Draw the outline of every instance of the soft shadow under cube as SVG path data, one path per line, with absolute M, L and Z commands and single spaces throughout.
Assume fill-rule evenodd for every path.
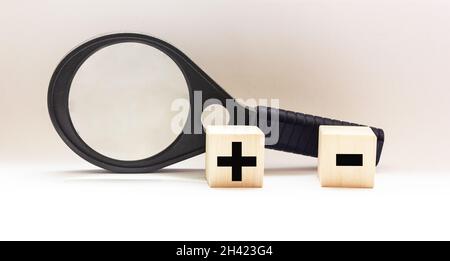
M 370 127 L 348 126 L 319 126 L 318 171 L 321 185 L 325 187 L 348 187 L 371 188 L 374 186 L 374 177 L 376 165 L 376 148 L 377 138 Z
M 256 126 L 206 126 L 206 177 L 210 187 L 262 187 L 263 183 L 264 167 L 264 142 L 265 137 L 262 131 Z

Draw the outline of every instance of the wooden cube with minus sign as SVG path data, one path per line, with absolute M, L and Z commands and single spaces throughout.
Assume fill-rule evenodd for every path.
M 370 127 L 350 126 L 320 126 L 319 131 L 318 166 L 318 171 L 321 185 L 324 187 L 345 187 L 372 188 L 374 185 L 374 179 L 376 164 L 376 150 L 377 138 Z

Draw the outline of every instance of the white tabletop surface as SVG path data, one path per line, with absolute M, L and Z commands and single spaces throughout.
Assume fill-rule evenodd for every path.
M 395 170 L 385 166 L 379 166 L 376 178 L 376 187 L 372 189 L 321 188 L 316 174 L 315 160 L 295 155 L 267 150 L 264 184 L 263 189 L 210 189 L 206 183 L 202 167 L 204 156 L 199 156 L 173 166 L 157 174 L 110 174 L 80 160 L 80 164 L 66 164 L 51 167 L 45 166 L 5 166 L 0 169 L 0 239 L 99 240 L 304 240 L 325 240 L 400 239 L 404 240 L 423 239 L 450 239 L 450 213 L 449 209 L 450 189 L 450 177 L 445 173 L 431 173 Z M 285 158 L 275 161 L 271 159 L 281 156 Z

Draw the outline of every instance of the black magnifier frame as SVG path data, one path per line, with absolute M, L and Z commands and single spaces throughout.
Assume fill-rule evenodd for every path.
M 50 81 L 48 93 L 48 108 L 51 120 L 58 134 L 73 151 L 87 161 L 95 165 L 113 172 L 124 173 L 138 173 L 153 172 L 167 166 L 205 152 L 205 136 L 204 132 L 188 134 L 182 132 L 167 148 L 155 155 L 144 159 L 127 161 L 110 158 L 103 155 L 89 147 L 76 132 L 69 113 L 69 94 L 72 81 L 79 68 L 89 57 L 101 49 L 115 44 L 131 42 L 145 44 L 160 50 L 171 58 L 182 72 L 188 87 L 190 107 L 188 123 L 192 130 L 196 126 L 202 126 L 200 115 L 194 115 L 194 91 L 202 91 L 202 105 L 209 99 L 215 99 L 223 104 L 234 98 L 225 91 L 183 53 L 173 46 L 159 39 L 147 35 L 132 33 L 119 33 L 98 37 L 82 44 L 66 55 L 56 68 Z M 236 113 L 240 110 L 245 112 L 245 125 L 261 125 L 260 120 L 254 122 L 250 119 L 267 119 L 264 126 L 271 125 L 271 113 L 279 113 L 279 140 L 275 145 L 265 145 L 268 148 L 317 157 L 318 141 L 318 129 L 320 125 L 350 125 L 361 126 L 357 124 L 324 118 L 300 113 L 264 107 L 250 108 L 235 103 L 235 109 L 230 111 L 231 120 L 230 124 L 238 125 Z M 379 161 L 384 140 L 384 133 L 382 129 L 371 127 L 377 137 L 377 164 Z

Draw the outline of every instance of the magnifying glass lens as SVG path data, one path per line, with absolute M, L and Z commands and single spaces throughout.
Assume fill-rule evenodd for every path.
M 155 155 L 169 146 L 181 132 L 190 111 L 171 110 L 172 103 L 179 101 L 188 101 L 189 95 L 187 84 L 182 72 L 172 59 L 159 50 L 150 46 L 138 43 L 121 43 L 106 47 L 95 53 L 84 62 L 77 72 L 70 87 L 69 98 L 69 111 L 71 120 L 77 133 L 86 144 L 98 153 L 110 158 L 129 161 L 145 159 Z M 171 122 L 175 118 L 178 122 Z

